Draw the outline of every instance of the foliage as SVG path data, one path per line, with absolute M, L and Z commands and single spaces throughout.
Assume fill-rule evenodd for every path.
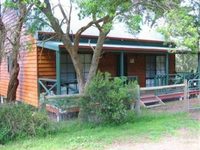
M 76 120 L 66 122 L 62 122 L 57 125 L 60 129 L 57 134 L 50 136 L 45 137 L 47 138 L 35 138 L 19 140 L 15 142 L 12 142 L 0 147 L 1 150 L 14 150 L 18 149 L 22 150 L 33 149 L 31 150 L 64 149 L 104 149 L 114 142 L 118 141 L 127 142 L 127 140 L 136 142 L 138 141 L 142 141 L 147 139 L 151 141 L 152 139 L 157 141 L 161 138 L 168 136 L 176 136 L 176 132 L 180 133 L 180 129 L 184 129 L 184 131 L 192 130 L 196 133 L 200 130 L 199 122 L 195 121 L 191 119 L 185 114 L 180 113 L 176 114 L 160 113 L 152 113 L 149 111 L 143 111 L 142 117 L 138 118 L 135 116 L 130 116 L 129 120 L 126 124 L 122 124 L 118 126 L 108 125 L 103 125 L 94 127 L 94 126 L 87 123 L 81 123 Z
M 198 67 L 197 68 L 198 64 L 198 59 L 196 54 L 176 54 L 176 71 L 179 72 L 191 72 L 193 70 L 195 72 L 197 71 Z
M 158 0 L 160 1 L 150 0 L 146 1 L 146 0 L 137 1 L 129 0 L 124 0 L 123 2 L 120 0 L 70 0 L 68 2 L 54 1 L 54 3 L 49 0 L 41 1 L 43 0 L 39 0 L 35 5 L 36 9 L 37 8 L 47 17 L 48 23 L 60 38 L 63 43 L 65 48 L 69 53 L 73 63 L 75 69 L 80 93 L 83 93 L 85 88 L 89 85 L 91 80 L 95 75 L 97 71 L 99 60 L 100 59 L 104 42 L 107 36 L 112 29 L 114 23 L 119 22 L 123 22 L 127 24 L 129 28 L 129 32 L 134 33 L 138 33 L 143 22 L 143 18 L 152 24 L 159 18 L 167 11 L 173 8 L 180 4 L 180 0 Z M 97 43 L 93 49 L 93 55 L 87 79 L 86 82 L 83 74 L 83 70 L 82 63 L 78 54 L 79 48 L 80 38 L 83 33 L 87 30 L 94 27 L 99 31 L 96 33 L 98 37 Z M 86 19 L 84 24 L 80 23 L 79 29 L 71 32 L 72 22 L 72 17 L 79 17 L 79 19 Z M 74 6 L 78 6 L 77 12 L 79 12 L 78 16 L 74 15 L 75 13 L 71 12 L 74 10 Z M 74 32 L 73 40 L 69 35 Z M 56 16 L 59 12 L 62 15 Z
M 91 82 L 88 86 L 85 93 L 85 97 L 81 100 L 82 104 L 83 113 L 85 113 L 85 119 L 88 121 L 99 123 L 100 122 L 117 123 L 116 124 L 123 122 L 127 114 L 128 107 L 129 108 L 130 108 L 131 100 L 132 102 L 134 96 L 134 92 L 128 90 L 130 89 L 134 89 L 135 85 L 135 83 L 131 83 L 127 85 L 125 84 L 126 80 L 126 78 L 120 78 L 118 77 L 111 79 L 111 75 L 108 73 L 102 73 L 98 72 L 96 76 L 93 78 Z
M 5 143 L 9 141 L 13 140 L 17 138 L 20 138 L 28 136 L 43 136 L 50 132 L 51 127 L 47 115 L 43 113 L 35 111 L 37 110 L 32 107 L 24 104 L 4 104 L 0 106 L 0 143 Z
M 186 2 L 183 1 L 182 5 L 181 5 L 175 9 L 171 10 L 167 13 L 166 13 L 164 17 L 165 21 L 165 26 L 160 28 L 159 31 L 165 35 L 166 40 L 169 40 L 175 42 L 177 46 L 178 47 L 182 49 L 188 49 L 193 51 L 197 51 L 199 50 L 200 38 L 200 27 L 199 29 L 200 23 L 200 4 L 198 0 L 189 0 Z

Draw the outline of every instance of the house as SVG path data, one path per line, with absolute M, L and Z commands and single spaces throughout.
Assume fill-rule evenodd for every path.
M 39 105 L 39 98 L 41 93 L 52 94 L 64 94 L 75 93 L 78 91 L 75 71 L 71 60 L 62 43 L 59 39 L 51 38 L 51 41 L 42 42 L 55 34 L 54 33 L 46 32 L 39 32 L 35 43 L 29 51 L 24 51 L 20 53 L 20 63 L 19 86 L 17 92 L 17 100 L 23 101 L 32 105 L 37 106 Z M 103 51 L 98 68 L 101 72 L 109 72 L 113 77 L 120 76 L 126 76 L 130 79 L 137 79 L 139 84 L 143 87 L 154 86 L 155 82 L 154 78 L 156 75 L 167 74 L 175 74 L 175 54 L 171 52 L 171 43 L 166 44 L 162 41 L 136 39 L 107 37 L 103 49 Z M 97 40 L 97 36 L 83 35 L 81 38 L 79 48 L 79 52 L 84 69 L 84 75 L 86 79 L 89 71 L 90 63 L 92 56 L 92 48 L 95 44 Z M 9 78 L 9 67 L 10 65 L 9 56 L 6 56 L 0 66 L 0 95 L 6 97 L 7 89 Z
M 50 37 L 54 37 L 54 33 L 48 32 L 38 32 L 37 39 L 30 36 L 23 36 L 22 41 L 28 41 L 32 43 L 31 47 L 23 47 L 20 53 L 19 60 L 20 68 L 20 72 L 18 77 L 19 81 L 19 86 L 17 92 L 17 100 L 22 101 L 35 106 L 39 106 L 40 95 L 43 93 L 50 95 L 55 94 L 69 94 L 78 92 L 76 77 L 76 74 L 71 60 L 60 39 L 53 38 L 47 41 Z M 129 36 L 123 37 L 123 31 L 116 30 L 115 34 L 109 35 L 106 39 L 103 47 L 103 51 L 98 68 L 101 72 L 109 72 L 113 77 L 120 76 L 127 76 L 129 80 L 137 80 L 141 87 L 147 87 L 156 85 L 162 81 L 165 81 L 169 74 L 175 74 L 175 56 L 173 43 L 166 43 L 161 40 L 150 40 L 133 38 L 133 36 Z M 84 69 L 84 75 L 86 79 L 89 71 L 90 63 L 92 56 L 92 49 L 95 45 L 97 40 L 97 36 L 89 34 L 86 34 L 81 36 L 79 48 L 79 52 Z M 0 66 L 0 97 L 6 97 L 11 65 L 10 53 L 8 51 Z M 14 23 L 16 18 L 17 10 L 13 10 L 7 14 L 4 19 L 9 24 Z M 164 77 L 155 80 L 156 76 L 164 75 Z M 91 33 L 97 33 L 92 30 Z M 117 27 L 117 29 L 121 29 L 121 27 Z M 115 35 L 118 34 L 118 37 Z

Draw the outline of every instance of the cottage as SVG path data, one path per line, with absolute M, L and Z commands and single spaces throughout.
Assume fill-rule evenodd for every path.
M 20 59 L 20 63 L 19 86 L 17 92 L 17 100 L 23 101 L 32 105 L 37 106 L 39 105 L 39 98 L 41 93 L 50 94 L 69 94 L 78 92 L 76 77 L 76 74 L 71 60 L 63 45 L 58 39 L 53 38 L 45 43 L 44 41 L 55 33 L 39 32 L 35 43 L 30 50 L 21 52 Z M 171 43 L 166 44 L 162 41 L 123 38 L 107 37 L 103 49 L 103 51 L 98 68 L 101 72 L 109 72 L 113 77 L 120 76 L 127 76 L 128 79 L 135 80 L 135 78 L 142 87 L 155 86 L 155 75 L 171 74 L 175 74 L 175 54 L 170 52 L 173 50 Z M 97 36 L 83 35 L 79 46 L 79 52 L 84 69 L 84 75 L 86 79 L 89 71 L 90 63 L 92 56 L 92 47 L 94 47 L 97 40 Z M 3 61 L 0 66 L 0 96 L 6 96 L 9 77 L 10 65 L 9 54 Z

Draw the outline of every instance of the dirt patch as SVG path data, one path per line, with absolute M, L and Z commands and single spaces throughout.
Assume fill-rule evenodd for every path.
M 157 112 L 173 112 L 171 113 L 176 112 L 189 112 L 189 113 L 192 118 L 200 121 L 200 108 L 196 109 L 194 109 L 188 110 L 188 107 L 195 108 L 200 107 L 200 99 L 190 99 L 189 103 L 188 105 L 188 101 L 179 101 L 165 102 L 165 105 L 159 106 L 160 107 L 151 108 L 152 111 Z
M 191 133 L 191 132 L 184 129 L 182 129 L 178 132 L 180 133 L 176 136 L 168 136 L 158 141 L 153 141 L 145 140 L 137 142 L 129 140 L 130 141 L 119 141 L 114 143 L 105 149 L 108 150 L 200 150 L 200 133 L 195 134 L 195 135 Z
M 141 138 L 139 141 L 134 139 L 132 140 L 120 141 L 116 141 L 108 147 L 104 149 L 109 150 L 200 150 L 200 131 L 193 133 L 190 131 L 186 129 L 180 129 L 176 135 L 175 136 L 171 136 L 167 135 L 158 141 L 153 141 L 149 139 L 145 138 Z M 198 120 L 200 121 L 200 109 L 197 109 L 188 111 L 188 101 L 172 101 L 170 102 L 166 102 L 165 105 L 153 108 L 151 108 L 152 111 L 157 112 L 169 112 L 173 113 L 180 112 L 189 112 L 189 114 L 193 119 Z M 195 106 L 200 106 L 200 99 L 191 99 L 190 102 L 190 106 L 197 107 Z

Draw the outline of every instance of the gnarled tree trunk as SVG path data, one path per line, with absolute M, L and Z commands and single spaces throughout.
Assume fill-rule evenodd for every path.
M 16 98 L 16 93 L 19 83 L 18 76 L 20 68 L 18 63 L 16 63 L 14 64 L 13 62 L 13 68 L 11 73 L 11 77 L 9 81 L 7 96 L 7 101 L 8 103 L 15 102 Z
M 1 65 L 1 61 L 3 56 L 4 50 L 4 46 L 6 34 L 6 31 L 5 26 L 2 20 L 2 18 L 0 15 L 0 63 Z
M 20 14 L 16 21 L 16 27 L 15 25 L 13 32 L 14 30 L 13 37 L 9 40 L 12 46 L 12 65 L 10 78 L 7 91 L 7 102 L 15 102 L 16 100 L 17 89 L 19 84 L 18 76 L 20 68 L 19 66 L 18 59 L 21 44 L 20 42 L 21 36 L 24 20 L 26 16 L 27 12 L 26 5 L 19 1 L 19 10 Z

